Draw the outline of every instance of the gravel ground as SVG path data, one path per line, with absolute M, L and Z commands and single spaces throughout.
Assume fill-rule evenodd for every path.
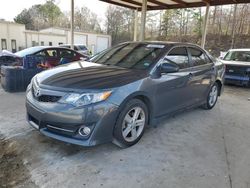
M 223 95 L 213 110 L 208 111 L 197 108 L 177 115 L 161 122 L 157 128 L 148 128 L 140 142 L 136 145 L 127 149 L 121 149 L 111 144 L 107 144 L 89 148 L 71 145 L 45 137 L 29 126 L 25 119 L 25 110 L 24 106 L 25 100 L 24 93 L 9 94 L 0 89 L 0 187 L 86 187 L 105 187 L 109 188 L 138 187 L 191 188 L 250 188 L 250 89 L 227 86 Z

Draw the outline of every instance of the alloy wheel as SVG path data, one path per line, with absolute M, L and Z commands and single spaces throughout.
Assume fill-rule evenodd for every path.
M 132 142 L 136 140 L 142 134 L 145 124 L 146 119 L 144 110 L 140 107 L 133 107 L 125 116 L 122 125 L 122 134 L 124 139 L 128 142 Z
M 209 94 L 209 105 L 212 106 L 216 103 L 218 95 L 218 89 L 216 85 L 214 85 L 211 89 L 210 93 Z

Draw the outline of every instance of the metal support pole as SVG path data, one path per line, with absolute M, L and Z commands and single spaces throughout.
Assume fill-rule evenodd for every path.
M 147 6 L 147 0 L 143 0 L 142 3 L 141 18 L 141 22 L 140 37 L 140 41 L 144 41 L 145 39 L 145 28 L 146 22 Z
M 137 37 L 138 33 L 137 35 L 138 27 L 138 10 L 135 10 L 134 13 L 134 38 L 133 36 L 134 41 L 137 41 Z
M 70 30 L 71 40 L 71 49 L 74 49 L 74 0 L 71 0 L 71 26 Z
M 237 8 L 237 4 L 235 4 L 234 7 L 233 20 L 232 31 L 231 35 L 232 37 L 231 45 L 231 49 L 233 49 L 235 45 L 235 36 L 236 30 L 235 26 L 236 20 Z
M 202 48 L 205 48 L 206 38 L 207 32 L 207 28 L 209 16 L 210 8 L 210 4 L 207 3 L 206 9 L 205 18 L 203 25 L 203 29 L 202 38 L 201 44 Z

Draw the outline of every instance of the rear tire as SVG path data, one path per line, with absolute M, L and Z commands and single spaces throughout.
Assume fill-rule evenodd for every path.
M 141 138 L 144 132 L 146 126 L 148 122 L 148 111 L 147 107 L 141 100 L 137 99 L 131 99 L 125 106 L 120 113 L 117 120 L 114 130 L 114 139 L 113 143 L 122 148 L 126 148 L 131 146 L 137 143 Z
M 206 102 L 203 106 L 203 108 L 208 110 L 212 109 L 215 105 L 218 99 L 219 93 L 219 89 L 220 89 L 217 83 L 215 82 L 213 86 L 210 89 L 209 93 L 208 93 Z

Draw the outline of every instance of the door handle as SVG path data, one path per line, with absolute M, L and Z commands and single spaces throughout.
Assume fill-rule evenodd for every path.
M 194 76 L 193 73 L 189 73 L 189 79 L 190 81 L 193 77 Z

